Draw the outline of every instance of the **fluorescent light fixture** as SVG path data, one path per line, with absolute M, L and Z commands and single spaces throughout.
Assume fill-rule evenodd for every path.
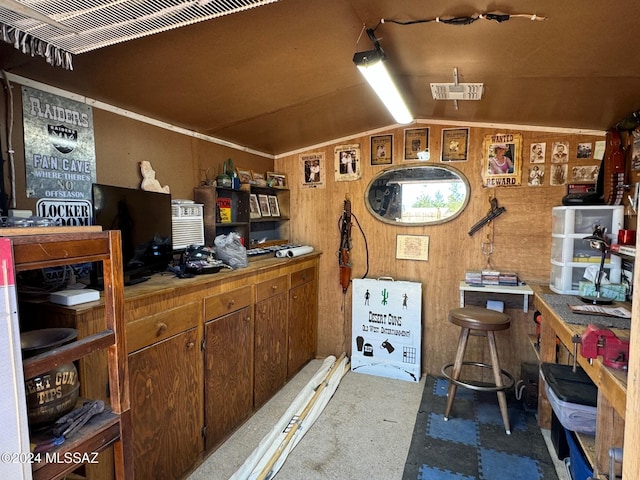
M 392 79 L 384 63 L 386 59 L 384 53 L 378 44 L 373 31 L 369 29 L 367 33 L 374 43 L 376 49 L 369 51 L 359 52 L 354 55 L 353 60 L 360 71 L 397 122 L 401 124 L 406 124 L 412 122 L 413 118 Z

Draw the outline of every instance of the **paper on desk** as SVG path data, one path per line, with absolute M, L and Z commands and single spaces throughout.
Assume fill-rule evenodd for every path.
M 631 319 L 631 312 L 626 308 L 622 306 L 608 307 L 603 306 L 599 305 L 568 305 L 570 310 L 575 313 L 598 315 L 610 316 Z

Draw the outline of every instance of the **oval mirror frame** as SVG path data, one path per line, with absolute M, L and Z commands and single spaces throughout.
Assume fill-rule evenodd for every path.
M 370 182 L 365 192 L 365 204 L 370 213 L 377 219 L 388 224 L 408 226 L 420 226 L 441 224 L 455 219 L 466 207 L 470 198 L 470 184 L 462 172 L 448 165 L 422 164 L 412 164 L 388 168 L 378 173 Z M 412 207 L 421 199 L 424 206 Z M 407 203 L 412 202 L 410 206 L 402 203 Z

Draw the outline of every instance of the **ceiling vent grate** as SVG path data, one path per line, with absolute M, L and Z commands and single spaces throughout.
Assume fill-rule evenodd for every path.
M 107 46 L 180 27 L 276 2 L 277 0 L 69 0 L 0 0 L 0 22 L 36 38 L 73 54 L 79 54 Z

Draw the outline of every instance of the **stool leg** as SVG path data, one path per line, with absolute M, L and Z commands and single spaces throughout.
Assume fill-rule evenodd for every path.
M 470 330 L 469 328 L 462 328 L 460 333 L 458 346 L 451 378 L 458 380 L 461 372 L 463 360 L 466 348 Z M 452 407 L 457 388 L 457 386 L 454 382 L 450 381 L 448 391 L 446 408 L 444 416 L 444 421 L 448 420 Z
M 497 387 L 502 387 L 503 385 L 501 370 L 496 347 L 495 336 L 493 331 L 488 331 L 487 336 L 490 350 L 492 367 L 495 383 Z M 498 400 L 506 432 L 509 436 L 511 434 L 507 405 L 505 390 L 499 390 L 497 393 Z

